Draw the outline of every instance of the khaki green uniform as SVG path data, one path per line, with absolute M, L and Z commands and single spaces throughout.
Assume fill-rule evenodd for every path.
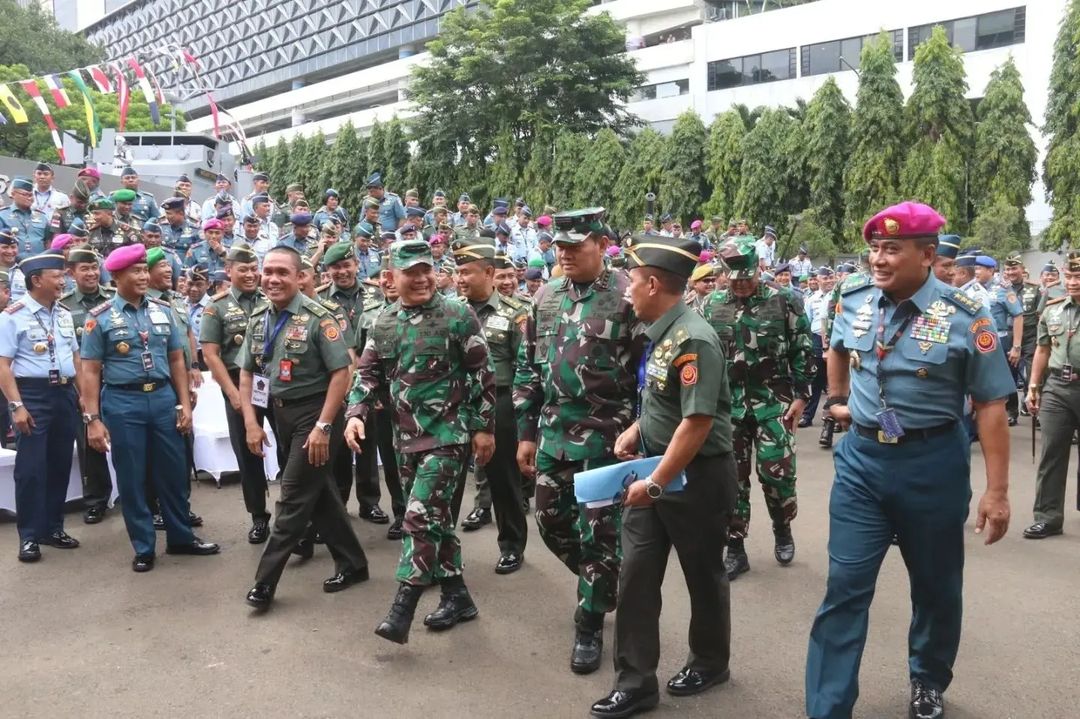
M 269 380 L 270 404 L 277 433 L 276 441 L 289 450 L 282 471 L 280 495 L 275 509 L 273 528 L 256 573 L 256 582 L 276 587 L 291 552 L 304 536 L 309 522 L 316 526 L 335 559 L 336 570 L 341 573 L 367 567 L 366 557 L 350 524 L 328 464 L 316 468 L 310 464 L 305 444 L 321 413 L 332 372 L 350 368 L 351 363 L 344 334 L 338 321 L 318 302 L 297 294 L 280 313 L 270 304 L 259 305 L 253 312 L 238 362 L 243 371 L 264 376 Z M 331 458 L 343 440 L 345 415 L 339 411 L 335 417 L 329 434 Z M 283 360 L 290 373 L 282 378 Z

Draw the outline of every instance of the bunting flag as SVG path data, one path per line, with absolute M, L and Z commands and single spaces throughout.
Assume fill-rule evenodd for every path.
M 92 147 L 97 147 L 99 134 L 101 127 L 97 119 L 96 113 L 88 87 L 82 78 L 79 70 L 72 70 L 68 74 L 72 79 L 83 96 L 87 125 L 90 143 Z
M 27 94 L 31 97 L 43 116 L 52 136 L 53 141 L 61 163 L 66 163 L 66 160 L 62 142 L 55 122 L 37 84 L 35 79 L 21 81 L 19 84 Z
M 59 77 L 55 74 L 47 75 L 42 78 L 49 89 L 55 104 L 59 110 L 68 106 L 70 102 L 65 89 Z
M 197 58 L 182 47 L 180 53 L 184 61 L 188 66 L 198 85 L 205 88 L 208 86 L 200 75 L 199 70 L 200 64 Z M 219 111 L 218 107 L 212 96 L 210 90 L 206 89 L 206 97 L 213 121 L 214 131 L 214 137 L 221 139 Z
M 153 87 L 156 99 L 159 107 L 165 106 L 165 98 L 163 92 L 155 74 L 149 66 L 144 69 Z
M 130 104 L 130 90 L 122 68 L 119 63 L 112 63 L 110 66 L 115 75 L 117 88 L 119 112 L 119 131 L 123 132 L 126 125 L 126 121 Z
M 16 124 L 24 124 L 28 122 L 28 118 L 24 109 L 9 87 L 5 84 L 0 84 L 0 99 L 11 115 Z
M 141 67 L 135 57 L 129 57 L 127 62 L 134 72 L 139 86 L 149 107 L 152 120 L 155 125 L 160 124 L 160 117 L 159 108 L 150 83 Z
M 91 66 L 86 69 L 99 92 L 108 94 L 112 92 L 112 87 L 109 79 L 105 72 L 98 66 Z

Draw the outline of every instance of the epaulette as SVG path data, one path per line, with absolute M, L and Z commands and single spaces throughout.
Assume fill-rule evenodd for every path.
M 167 307 L 172 307 L 171 302 L 166 300 L 155 298 L 147 297 L 146 299 L 150 302 L 158 304 Z
M 341 309 L 341 304 L 332 299 L 328 298 L 319 298 L 318 302 L 332 311 L 335 311 Z
M 63 302 L 64 300 L 69 299 L 74 296 L 76 290 L 72 290 L 67 292 L 60 296 L 59 301 Z
M 8 314 L 13 314 L 23 308 L 26 304 L 21 301 L 19 301 L 13 304 L 12 304 L 5 308 L 4 312 Z
M 365 300 L 363 304 L 363 311 L 369 311 L 383 307 L 385 303 L 381 300 L 377 298 L 371 298 Z
M 843 296 L 865 288 L 873 284 L 869 276 L 859 274 L 850 276 L 845 279 L 840 291 Z
M 515 310 L 520 310 L 526 308 L 532 301 L 527 301 L 515 295 L 511 297 L 501 296 L 500 300 L 504 302 Z
M 229 290 L 226 290 L 212 296 L 212 300 L 216 302 L 221 300 L 225 298 L 229 295 Z
M 327 290 L 332 287 L 333 283 L 332 282 L 316 287 L 315 290 L 316 294 L 319 294 Z
M 984 306 L 981 302 L 970 297 L 960 289 L 952 288 L 950 292 L 945 293 L 944 297 L 960 307 L 970 314 L 975 314 Z
M 321 318 L 328 316 L 330 314 L 330 310 L 323 306 L 319 301 L 311 299 L 305 296 L 302 296 L 301 304 L 314 315 Z
M 267 303 L 256 304 L 252 311 L 250 316 L 253 317 L 267 311 L 271 306 L 271 304 L 267 302 Z
M 1050 300 L 1048 300 L 1045 304 L 1046 307 L 1053 305 L 1063 303 L 1067 299 L 1066 295 L 1061 297 Z
M 112 304 L 112 300 L 109 300 L 100 304 L 89 310 L 89 314 L 93 316 L 97 316 L 103 313 L 110 308 Z

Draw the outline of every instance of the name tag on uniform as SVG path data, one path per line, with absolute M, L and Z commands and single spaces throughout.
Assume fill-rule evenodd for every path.
M 510 322 L 508 318 L 498 315 L 492 315 L 487 321 L 486 325 L 491 328 L 497 330 L 505 331 L 509 330 Z
M 253 405 L 262 408 L 267 408 L 269 404 L 269 381 L 267 377 L 259 374 L 254 374 L 252 378 L 252 395 L 251 400 Z
M 168 323 L 168 319 L 164 312 L 155 307 L 150 309 L 149 313 L 149 317 L 152 323 L 157 324 L 161 324 Z

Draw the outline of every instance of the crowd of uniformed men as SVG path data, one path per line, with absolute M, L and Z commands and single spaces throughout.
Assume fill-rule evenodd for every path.
M 906 203 L 882 210 L 863 229 L 868 251 L 856 262 L 814 269 L 805 247 L 785 262 L 771 226 L 756 240 L 744 221 L 693 223 L 686 234 L 674 218 L 645 216 L 641 231 L 621 238 L 606 225 L 602 208 L 534 213 L 524 201 L 496 201 L 487 216 L 462 193 L 454 209 L 440 189 L 425 210 L 415 190 L 398 197 L 372 174 L 355 224 L 331 188 L 316 208 L 291 184 L 281 207 L 266 194 L 272 178 L 256 173 L 253 193 L 239 200 L 224 175 L 206 203 L 193 203 L 186 176 L 162 202 L 141 189 L 135 169 L 122 171 L 122 189 L 105 196 L 95 169 L 82 170 L 70 195 L 52 188 L 52 169 L 41 163 L 32 178 L 16 178 L 0 220 L 0 386 L 7 404 L 0 433 L 13 432 L 20 561 L 38 561 L 42 547 L 76 548 L 62 518 L 73 445 L 77 444 L 89 525 L 105 519 L 115 481 L 138 572 L 153 570 L 158 529 L 170 554 L 214 555 L 220 548 L 192 534 L 203 521 L 191 511 L 192 415 L 205 370 L 220 388 L 250 524 L 249 542 L 266 544 L 247 603 L 268 609 L 291 554 L 308 558 L 324 542 L 336 565 L 323 590 L 333 593 L 368 578 L 368 562 L 344 509 L 355 488 L 361 519 L 388 525 L 387 538 L 400 539 L 399 590 L 376 634 L 405 644 L 423 590 L 439 585 L 440 603 L 423 621 L 435 631 L 479 615 L 464 580 L 457 526 L 470 468 L 479 490 L 463 529 L 497 523 L 498 574 L 514 573 L 523 562 L 533 501 L 539 537 L 578 579 L 570 668 L 588 674 L 601 665 L 605 614 L 615 611 L 615 689 L 590 709 L 598 717 L 627 717 L 658 702 L 660 585 L 671 546 L 677 551 L 691 598 L 689 656 L 666 690 L 675 695 L 695 694 L 728 679 L 731 581 L 748 570 L 752 467 L 763 489 L 779 565 L 794 561 L 797 506 L 795 430 L 823 418 L 822 448 L 840 431 L 831 506 L 829 586 L 811 634 L 806 676 L 808 717 L 850 717 L 876 572 L 890 544 L 899 544 L 910 572 L 914 610 L 910 639 L 911 717 L 940 717 L 960 636 L 963 532 L 970 496 L 970 441 L 981 439 L 988 477 L 976 524 L 995 542 L 1008 528 L 1008 429 L 1021 413 L 1040 413 L 1044 439 L 1031 539 L 1061 533 L 1069 449 L 1080 413 L 1080 360 L 1070 347 L 1080 321 L 1080 253 L 1044 268 L 1037 283 L 1030 282 L 1019 255 L 998 262 L 941 230 L 946 220 L 924 204 Z M 663 456 L 652 475 L 628 483 L 621 501 L 604 506 L 578 504 L 574 474 L 640 456 Z M 266 451 L 278 453 L 280 490 L 274 511 L 267 506 Z M 392 512 L 382 511 L 379 460 Z M 664 491 L 681 474 L 685 490 Z

